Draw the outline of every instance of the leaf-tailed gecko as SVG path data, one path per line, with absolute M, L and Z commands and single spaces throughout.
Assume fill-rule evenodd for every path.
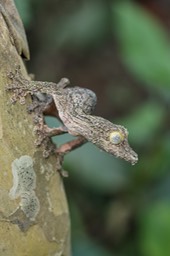
M 57 108 L 59 117 L 65 126 L 52 129 L 45 126 L 42 127 L 42 131 L 44 129 L 46 136 L 52 136 L 67 132 L 74 136 L 78 136 L 77 142 L 75 143 L 70 142 L 67 146 L 61 147 L 55 151 L 62 153 L 69 151 L 73 148 L 77 147 L 80 143 L 87 141 L 91 142 L 101 149 L 115 156 L 130 162 L 131 164 L 135 164 L 138 160 L 137 154 L 133 151 L 128 142 L 128 133 L 127 129 L 120 125 L 115 124 L 99 116 L 92 115 L 97 99 L 95 93 L 89 89 L 78 87 L 66 87 L 69 83 L 69 79 L 62 78 L 59 83 L 35 81 L 26 80 L 21 74 L 19 68 L 14 75 L 12 72 L 9 76 L 12 82 L 6 89 L 14 91 L 13 101 L 19 99 L 24 103 L 25 97 L 29 92 L 32 95 L 39 92 L 51 95 Z

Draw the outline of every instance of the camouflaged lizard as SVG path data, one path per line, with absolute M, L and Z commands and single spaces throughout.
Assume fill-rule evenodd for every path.
M 10 73 L 9 78 L 12 79 L 12 84 L 8 85 L 7 89 L 14 91 L 13 101 L 20 99 L 24 104 L 25 96 L 29 93 L 33 95 L 39 92 L 51 95 L 57 108 L 59 117 L 65 126 L 52 129 L 48 128 L 44 129 L 46 136 L 53 136 L 67 132 L 74 136 L 79 136 L 77 140 L 79 143 L 74 143 L 70 142 L 69 147 L 64 148 L 61 146 L 60 150 L 56 150 L 56 152 L 66 152 L 84 142 L 87 141 L 91 142 L 101 149 L 117 157 L 119 157 L 134 164 L 138 161 L 138 156 L 129 145 L 128 140 L 128 130 L 122 126 L 114 124 L 107 120 L 101 117 L 92 115 L 92 113 L 95 107 L 97 100 L 95 93 L 89 89 L 78 87 L 66 87 L 69 83 L 69 79 L 62 78 L 59 83 L 35 81 L 31 81 L 24 79 L 18 69 L 17 74 Z

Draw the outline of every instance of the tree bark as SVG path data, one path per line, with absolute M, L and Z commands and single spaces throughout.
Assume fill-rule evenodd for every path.
M 10 81 L 6 74 L 15 70 L 16 65 L 20 65 L 22 74 L 28 78 L 22 59 L 18 52 L 14 41 L 3 15 L 1 12 L 0 17 L 0 255 L 5 256 L 44 256 L 53 255 L 70 256 L 70 223 L 67 202 L 64 191 L 62 179 L 60 175 L 56 170 L 60 168 L 60 160 L 55 157 L 44 159 L 42 149 L 34 146 L 35 136 L 33 129 L 34 127 L 31 115 L 27 113 L 27 102 L 28 104 L 32 101 L 28 95 L 25 106 L 18 103 L 11 105 L 10 100 L 11 93 L 5 91 L 5 87 Z

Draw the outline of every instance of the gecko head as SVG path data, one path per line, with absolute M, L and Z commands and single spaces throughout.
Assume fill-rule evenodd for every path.
M 130 146 L 128 142 L 128 133 L 127 129 L 122 126 L 118 125 L 114 125 L 114 129 L 107 133 L 106 138 L 105 138 L 107 142 L 106 143 L 106 151 L 110 153 L 127 161 L 131 162 L 132 166 L 133 165 L 138 161 L 138 156 Z
M 128 133 L 127 129 L 122 126 L 113 124 L 106 120 L 105 119 L 105 124 L 103 127 L 99 127 L 97 128 L 102 129 L 101 134 L 100 132 L 97 142 L 96 140 L 96 145 L 107 152 L 117 157 L 119 157 L 129 162 L 133 165 L 138 161 L 138 156 L 130 146 L 128 142 Z
M 116 125 L 105 119 L 101 117 L 89 115 L 82 115 L 82 113 L 80 113 L 80 115 L 76 118 L 76 122 L 71 122 L 67 123 L 67 127 L 69 131 L 69 133 L 75 136 L 82 136 L 86 139 L 94 144 L 98 147 L 107 152 L 115 156 L 123 159 L 129 162 L 133 165 L 138 161 L 138 156 L 135 152 L 130 146 L 128 142 L 128 133 L 127 129 L 120 125 Z M 81 115 L 81 119 L 77 118 Z

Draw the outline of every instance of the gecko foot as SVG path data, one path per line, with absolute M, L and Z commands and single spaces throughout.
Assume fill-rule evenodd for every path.
M 38 147 L 41 146 L 43 147 L 43 157 L 45 158 L 49 157 L 49 155 L 53 153 L 55 149 L 55 145 L 52 142 L 46 130 L 46 125 L 42 124 L 41 126 L 40 123 L 39 124 L 35 126 L 34 130 L 35 134 L 36 132 L 37 138 L 34 143 L 36 144 L 34 145 Z
M 37 146 L 41 146 L 42 145 L 44 149 L 43 154 L 43 155 L 46 159 L 51 153 L 54 153 L 56 146 L 52 143 L 51 138 L 51 137 L 62 134 L 67 132 L 67 128 L 64 126 L 59 127 L 55 128 L 51 128 L 44 124 L 44 120 L 43 115 L 37 115 L 34 117 L 34 121 L 35 125 L 34 131 L 38 137 L 37 138 L 35 142 L 36 147 Z
M 20 104 L 25 104 L 25 98 L 28 93 L 32 93 L 26 89 L 24 85 L 24 84 L 28 82 L 28 80 L 24 79 L 24 78 L 21 73 L 20 68 L 20 66 L 18 66 L 15 68 L 15 72 L 10 72 L 7 74 L 8 78 L 12 81 L 12 83 L 7 85 L 6 88 L 7 91 L 12 91 L 13 93 L 13 95 L 11 97 L 11 102 L 14 103 L 19 100 Z
M 64 126 L 59 127 L 55 128 L 51 128 L 44 124 L 42 124 L 41 122 L 39 123 L 35 126 L 34 130 L 38 136 L 39 138 L 37 140 L 36 144 L 37 146 L 41 145 L 46 138 L 51 138 L 51 137 L 66 133 L 67 132 L 67 128 Z

